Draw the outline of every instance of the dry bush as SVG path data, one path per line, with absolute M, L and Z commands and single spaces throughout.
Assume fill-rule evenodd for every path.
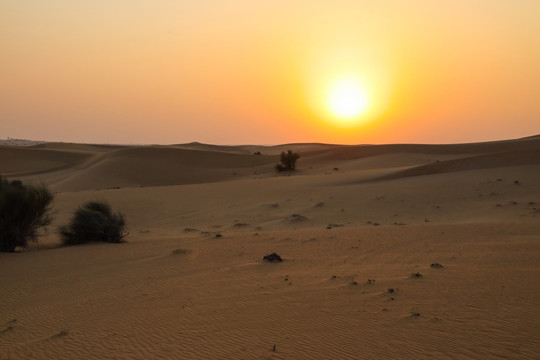
M 29 241 L 36 241 L 39 234 L 39 229 L 51 223 L 52 219 L 51 215 L 52 203 L 54 196 L 48 188 L 44 185 L 38 185 L 24 184 L 18 180 L 14 180 L 10 181 L 0 176 L 0 251 L 7 252 L 11 252 L 15 251 L 16 247 L 26 247 Z
M 92 201 L 84 204 L 77 209 L 69 225 L 60 227 L 60 234 L 65 245 L 71 245 L 92 242 L 98 242 L 121 243 L 127 235 L 125 228 L 126 224 L 124 215 L 119 212 L 114 212 L 108 203 L 99 201 Z
M 281 162 L 276 165 L 276 170 L 280 172 L 285 171 L 294 171 L 296 167 L 296 161 L 300 158 L 299 154 L 295 153 L 291 150 L 286 151 L 288 152 L 282 152 L 280 156 L 280 161 Z

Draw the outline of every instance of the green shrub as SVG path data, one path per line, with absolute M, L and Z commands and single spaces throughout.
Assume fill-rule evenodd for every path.
M 286 151 L 288 152 L 282 152 L 280 156 L 280 163 L 276 165 L 276 170 L 280 172 L 285 171 L 294 171 L 296 167 L 296 162 L 299 158 L 300 156 L 296 153 L 295 153 L 291 150 Z
M 16 247 L 23 247 L 27 246 L 28 241 L 36 241 L 38 234 L 38 230 L 42 227 L 49 225 L 52 220 L 50 213 L 52 208 L 51 203 L 55 197 L 45 185 L 37 185 L 24 184 L 19 180 L 14 180 L 10 181 L 0 176 L 0 251 L 7 252 L 11 252 L 15 251 Z
M 64 244 L 71 245 L 92 242 L 98 242 L 121 243 L 127 235 L 125 231 L 125 219 L 123 214 L 119 212 L 113 212 L 111 207 L 107 202 L 92 201 L 84 204 L 77 209 L 69 225 L 60 227 L 60 234 Z

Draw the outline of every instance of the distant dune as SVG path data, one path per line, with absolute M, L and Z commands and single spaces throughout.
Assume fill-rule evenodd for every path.
M 480 143 L 437 145 L 407 144 L 381 145 L 286 144 L 275 146 L 220 146 L 196 143 L 161 146 L 124 146 L 53 143 L 26 146 L 0 145 L 0 174 L 12 179 L 47 183 L 56 194 L 53 223 L 38 243 L 15 254 L 0 253 L 0 359 L 494 359 L 540 359 L 540 286 L 540 135 L 521 139 Z M 67 222 L 79 204 L 94 199 L 105 200 L 126 215 L 130 234 L 125 244 L 95 244 L 62 248 L 56 229 Z M 274 168 L 281 152 L 290 149 L 300 154 L 295 173 L 277 173 Z M 263 256 L 276 252 L 284 261 L 273 263 L 263 261 Z
M 6 139 L 0 139 L 0 145 L 19 146 L 32 146 L 46 142 L 44 141 L 40 141 L 21 139 L 8 138 Z
M 325 169 L 340 168 L 363 170 L 387 168 L 390 172 L 377 179 L 391 179 L 401 177 L 518 165 L 536 164 L 540 163 L 540 137 L 530 137 L 516 140 L 466 144 L 444 145 L 364 145 L 352 146 L 321 144 L 293 144 L 274 146 L 222 146 L 194 143 L 165 146 L 126 146 L 50 143 L 44 143 L 28 147 L 0 146 L 0 174 L 9 177 L 39 180 L 48 184 L 58 191 L 93 190 L 116 187 L 135 187 L 164 186 L 213 182 L 252 177 L 256 175 L 268 177 L 276 176 L 273 167 L 279 160 L 278 154 L 289 148 L 301 154 L 302 159 L 299 174 L 313 174 Z

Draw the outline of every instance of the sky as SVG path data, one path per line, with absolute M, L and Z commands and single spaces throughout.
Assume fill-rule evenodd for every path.
M 172 144 L 196 141 L 217 144 L 279 144 L 295 142 L 316 142 L 350 144 L 421 143 L 453 143 L 507 139 L 540 134 L 540 0 L 383 0 L 379 1 L 343 0 L 159 0 L 0 0 L 0 137 L 70 142 L 137 144 Z

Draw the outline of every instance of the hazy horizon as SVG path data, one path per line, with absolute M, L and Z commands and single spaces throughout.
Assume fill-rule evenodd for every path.
M 0 138 L 86 143 L 119 144 L 169 144 L 195 142 L 224 145 L 249 144 L 322 143 L 349 144 L 426 143 L 432 144 L 478 142 L 519 138 L 540 134 L 540 57 L 539 24 L 540 2 L 529 0 L 511 3 L 502 0 L 437 2 L 422 0 L 407 2 L 391 0 L 381 2 L 302 0 L 287 2 L 233 0 L 228 2 L 204 1 L 151 2 L 146 0 L 135 3 L 123 0 L 89 2 L 0 0 L 0 40 L 4 49 L 0 64 Z
M 406 144 L 429 145 L 452 145 L 474 143 L 478 143 L 504 141 L 508 141 L 539 137 L 540 133 L 531 135 L 509 138 L 497 138 L 493 139 L 449 142 L 401 142 L 375 143 L 342 143 L 320 142 L 299 142 L 277 143 L 228 143 L 224 142 L 220 143 L 213 143 L 198 141 L 197 140 L 180 142 L 164 143 L 160 143 L 156 142 L 152 143 L 139 143 L 117 142 L 91 142 L 63 140 L 53 140 L 31 139 L 14 138 L 10 137 L 0 139 L 0 145 L 5 144 L 20 142 L 22 143 L 26 142 L 34 144 L 47 143 L 81 144 L 84 145 L 108 145 L 131 146 L 151 146 L 156 145 L 161 146 L 191 144 L 198 144 L 216 146 L 257 146 L 268 147 L 292 144 L 306 144 L 341 145 L 347 146 L 362 145 L 393 145 Z

